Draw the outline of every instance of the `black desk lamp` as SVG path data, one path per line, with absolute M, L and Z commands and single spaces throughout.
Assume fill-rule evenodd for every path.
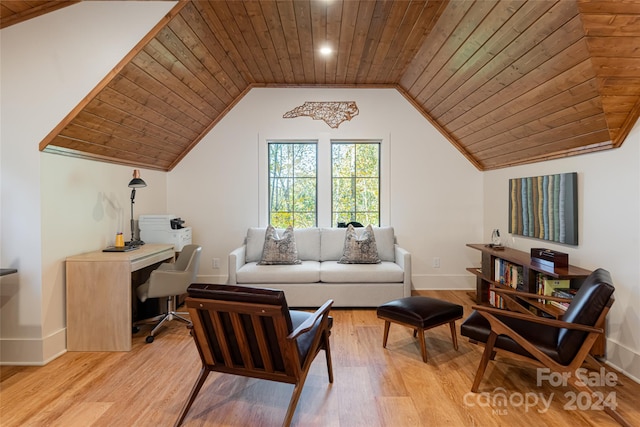
M 148 185 L 140 177 L 139 170 L 135 169 L 133 173 L 133 179 L 129 182 L 128 187 L 132 188 L 131 197 L 131 218 L 130 222 L 131 228 L 131 240 L 127 244 L 127 246 L 137 246 L 144 245 L 144 242 L 141 240 L 136 240 L 134 231 L 135 227 L 133 212 L 134 208 L 134 201 L 136 192 L 136 188 L 142 188 Z

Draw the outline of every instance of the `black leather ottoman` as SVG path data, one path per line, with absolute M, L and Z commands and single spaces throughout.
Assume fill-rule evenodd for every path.
M 424 331 L 428 329 L 448 323 L 450 326 L 454 349 L 458 350 L 455 321 L 462 318 L 463 314 L 463 306 L 434 298 L 419 296 L 412 296 L 391 301 L 379 306 L 377 310 L 377 314 L 378 318 L 385 320 L 383 343 L 383 348 L 386 348 L 389 330 L 391 322 L 410 327 L 414 329 L 414 338 L 417 334 L 420 342 L 423 361 L 427 363 L 427 355 Z

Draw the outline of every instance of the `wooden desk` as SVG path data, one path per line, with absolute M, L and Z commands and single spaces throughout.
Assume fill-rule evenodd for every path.
M 66 307 L 67 329 L 67 351 L 130 351 L 132 338 L 132 273 L 139 270 L 174 258 L 173 244 L 146 244 L 134 251 L 119 253 L 97 251 L 73 256 L 66 259 Z

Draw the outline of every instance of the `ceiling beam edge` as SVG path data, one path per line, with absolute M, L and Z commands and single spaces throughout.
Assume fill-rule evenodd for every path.
M 89 153 L 68 148 L 56 146 L 50 146 L 41 151 L 48 153 L 87 160 L 98 161 L 104 163 L 109 163 L 127 166 L 132 166 L 141 167 L 147 169 L 168 172 L 166 168 L 159 167 L 153 164 L 136 162 L 119 159 L 112 157 Z
M 203 130 L 192 142 L 168 167 L 168 171 L 171 171 L 212 129 L 223 119 L 252 88 L 257 87 L 262 87 L 262 85 L 254 84 L 249 84 L 210 124 L 210 125 Z
M 617 148 L 621 146 L 633 128 L 640 117 L 640 100 L 638 100 L 628 115 L 620 129 L 619 133 L 613 141 L 613 147 Z
M 564 150 L 559 151 L 551 154 L 546 154 L 506 163 L 498 164 L 494 166 L 489 166 L 485 167 L 484 171 L 495 170 L 541 162 L 551 160 L 565 158 L 584 154 L 613 149 L 611 142 L 604 142 L 602 143 L 598 143 L 587 146 Z
M 421 115 L 429 121 L 431 125 L 435 127 L 458 151 L 480 171 L 484 171 L 485 170 L 484 166 L 477 161 L 469 152 L 465 150 L 463 146 L 451 135 L 437 122 L 433 119 L 423 107 L 411 96 L 408 93 L 404 88 L 396 84 L 395 88 Z

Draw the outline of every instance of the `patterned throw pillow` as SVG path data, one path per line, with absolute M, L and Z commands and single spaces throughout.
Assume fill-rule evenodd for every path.
M 371 225 L 368 225 L 362 235 L 358 237 L 353 226 L 349 225 L 346 232 L 343 255 L 338 262 L 344 264 L 373 264 L 380 263 L 381 261 L 378 255 L 374 234 Z
M 279 265 L 302 264 L 298 257 L 298 253 L 294 237 L 293 230 L 291 226 L 286 229 L 280 238 L 273 226 L 269 225 L 266 231 L 263 249 L 262 258 L 258 265 Z

